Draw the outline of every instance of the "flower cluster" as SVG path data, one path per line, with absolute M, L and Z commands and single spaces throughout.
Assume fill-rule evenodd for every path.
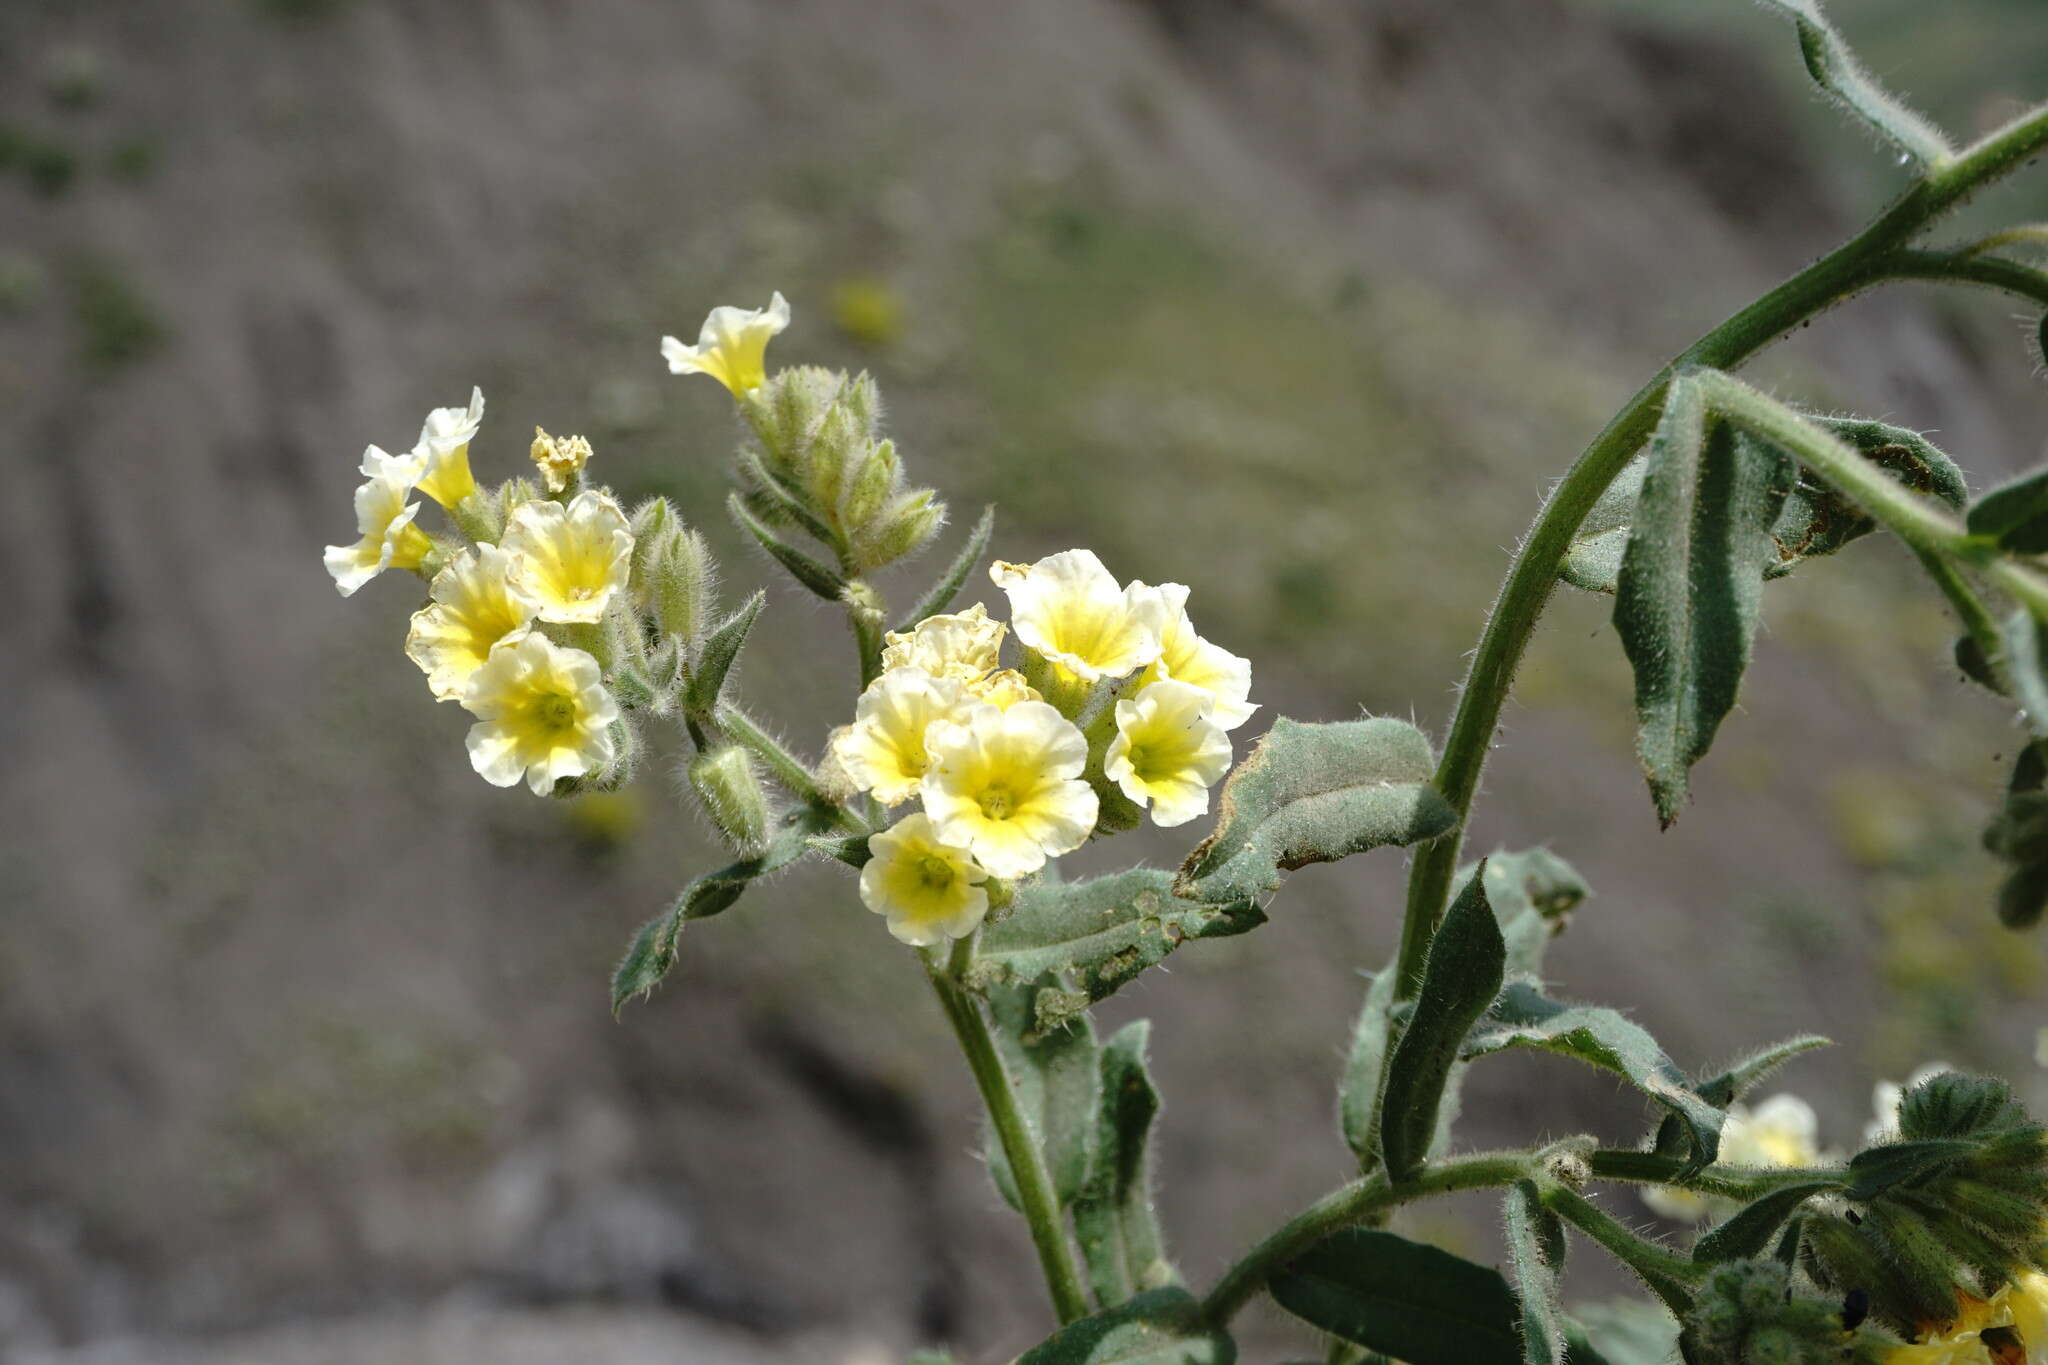
M 973 932 L 1008 886 L 1097 835 L 1132 827 L 1147 808 L 1158 826 L 1181 825 L 1207 812 L 1211 788 L 1232 763 L 1229 732 L 1251 716 L 1249 663 L 1200 637 L 1187 615 L 1184 585 L 1119 584 L 1093 552 L 1075 548 L 1026 565 L 997 562 L 989 572 L 1011 606 L 1007 627 L 978 603 L 962 612 L 932 616 L 886 639 L 881 672 L 859 698 L 853 722 L 833 733 L 829 757 L 844 785 L 890 807 L 917 797 L 923 808 L 872 839 L 860 893 L 901 941 L 925 946 Z M 1017 668 L 1002 666 L 1006 635 L 1021 647 Z

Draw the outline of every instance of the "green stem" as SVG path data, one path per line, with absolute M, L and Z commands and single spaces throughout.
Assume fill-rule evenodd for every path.
M 1571 1189 L 1556 1185 L 1545 1191 L 1543 1203 L 1636 1273 L 1650 1289 L 1681 1315 L 1690 1307 L 1688 1290 L 1708 1268 L 1643 1240 L 1617 1220 Z
M 1631 1183 L 1669 1185 L 1738 1200 L 1748 1200 L 1789 1185 L 1833 1180 L 1847 1183 L 1847 1173 L 1839 1167 L 1793 1167 L 1756 1169 L 1713 1166 L 1688 1173 L 1688 1163 L 1684 1158 L 1628 1149 L 1599 1149 L 1591 1154 L 1589 1162 L 1593 1179 Z
M 974 940 L 969 938 L 956 941 L 949 963 L 941 967 L 932 953 L 924 953 L 928 976 L 959 1042 L 1006 1157 L 1059 1322 L 1063 1325 L 1087 1315 L 1088 1309 L 1083 1286 L 1052 1182 L 1037 1141 L 1018 1107 L 1013 1087 L 997 1052 L 978 1000 L 959 983 L 973 957 Z
M 1460 817 L 1461 829 L 1420 848 L 1412 863 L 1398 965 L 1397 998 L 1414 998 L 1430 939 L 1442 915 L 1459 857 L 1462 834 L 1512 681 L 1580 523 L 1654 428 L 1669 381 L 1681 367 L 1731 369 L 1798 325 L 1883 279 L 1892 257 L 1936 219 L 1978 188 L 2010 172 L 2048 142 L 2048 105 L 2043 105 L 1933 167 L 1862 232 L 1710 331 L 1653 377 L 1603 429 L 1566 473 L 1523 543 L 1483 632 L 1448 732 L 1434 783 Z
M 2005 657 L 2005 648 L 1998 625 L 1973 587 L 1952 562 L 1945 557 L 1916 549 L 1915 553 L 1923 568 L 1949 601 L 2004 695 L 2012 696 L 2012 685 Z
M 2048 307 L 2048 274 L 2031 265 L 1993 257 L 1969 254 L 1976 248 L 1967 248 L 1959 252 L 1901 251 L 1892 254 L 1886 273 L 1892 279 L 1969 283 L 1997 289 Z
M 1510 1184 L 1529 1175 L 1537 1158 L 1527 1153 L 1494 1153 L 1441 1162 L 1396 1185 L 1390 1185 L 1383 1172 L 1346 1184 L 1309 1206 L 1233 1264 L 1203 1302 L 1204 1318 L 1220 1329 L 1265 1285 L 1269 1277 L 1330 1233 L 1365 1221 L 1385 1210 L 1426 1197 L 1464 1190 Z
M 821 790 L 811 770 L 735 705 L 721 702 L 713 718 L 716 724 L 735 742 L 755 754 L 790 793 L 811 806 L 833 812 L 836 823 L 851 833 L 867 832 L 868 826 L 857 814 L 834 801 Z

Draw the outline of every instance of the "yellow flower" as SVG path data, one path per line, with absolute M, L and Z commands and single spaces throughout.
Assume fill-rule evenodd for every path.
M 686 346 L 675 336 L 663 336 L 662 352 L 673 374 L 705 373 L 718 380 L 737 397 L 765 383 L 765 351 L 768 341 L 787 327 L 791 316 L 788 302 L 777 291 L 766 310 L 745 310 L 728 306 L 714 307 L 704 323 L 696 346 Z
M 552 494 L 559 494 L 567 490 L 570 484 L 586 465 L 594 453 L 590 442 L 582 436 L 555 438 L 536 425 L 534 440 L 530 449 L 530 456 L 541 472 L 547 489 Z
M 1209 807 L 1208 788 L 1220 779 L 1231 763 L 1231 744 L 1226 732 L 1212 719 L 1213 696 L 1200 686 L 1168 679 L 1145 686 L 1134 699 L 1117 701 L 1115 711 L 1117 733 L 1105 753 L 1104 772 L 1137 806 L 1151 806 L 1154 822 L 1162 828 L 1180 825 L 1204 815 Z
M 1169 583 L 1157 587 L 1168 606 L 1160 656 L 1141 679 L 1141 685 L 1167 678 L 1204 688 L 1214 699 L 1213 719 L 1224 731 L 1235 729 L 1249 719 L 1257 707 L 1247 701 L 1250 688 L 1250 662 L 1198 636 L 1185 608 L 1190 589 L 1183 584 Z
M 966 685 L 973 700 L 996 706 L 1000 710 L 1007 710 L 1020 703 L 1028 701 L 1044 701 L 1042 697 L 1017 670 L 1004 669 L 990 674 Z
M 413 616 L 405 650 L 426 675 L 437 700 L 457 700 L 462 696 L 470 676 L 486 662 L 495 643 L 534 618 L 539 603 L 511 582 L 512 557 L 499 547 L 487 544 L 462 553 L 436 576 L 431 587 L 431 604 Z
M 997 668 L 1001 643 L 1007 630 L 1003 623 L 989 619 L 985 605 L 977 603 L 960 613 L 933 615 L 917 623 L 911 631 L 887 633 L 881 662 L 884 669 L 914 668 L 936 677 L 954 677 L 972 685 Z
M 935 724 L 926 739 L 931 763 L 923 782 L 923 801 L 940 839 L 968 848 L 978 863 L 994 876 L 1012 880 L 1037 870 L 1050 858 L 1078 848 L 1091 834 L 1099 811 L 1096 794 L 1080 777 L 1087 759 L 1087 743 L 1079 730 L 1048 703 L 1026 701 L 1004 710 L 988 705 L 971 706 L 960 721 Z
M 616 753 L 611 727 L 619 718 L 619 708 L 602 684 L 599 664 L 589 653 L 556 645 L 529 627 L 499 640 L 484 664 L 471 675 L 460 703 L 480 719 L 468 732 L 467 745 L 474 769 L 494 786 L 512 786 L 524 776 L 534 794 L 547 795 L 558 780 L 584 775 L 611 763 Z
M 408 457 L 392 456 L 372 445 L 363 457 L 362 470 L 368 477 L 355 494 L 354 502 L 360 539 L 354 546 L 327 546 L 323 560 L 341 595 L 349 596 L 386 568 L 416 569 L 433 546 L 427 535 L 413 524 L 420 507 L 408 499 L 417 477 L 417 467 Z
M 998 561 L 991 566 L 990 577 L 1009 596 L 1013 627 L 1020 641 L 1073 676 L 1084 681 L 1127 676 L 1159 659 L 1168 604 L 1158 590 L 1136 582 L 1121 588 L 1092 551 L 1076 549 L 1055 554 L 1028 566 Z
M 625 514 L 609 495 L 592 490 L 581 493 L 565 506 L 549 500 L 532 500 L 513 510 L 500 545 L 515 556 L 514 583 L 538 602 L 538 617 L 545 622 L 600 622 L 613 596 L 627 587 L 633 542 Z
M 1924 1335 L 1917 1343 L 1896 1347 L 1885 1356 L 1885 1365 L 2003 1365 L 1980 1338 L 1987 1328 L 2010 1324 L 2010 1315 L 1995 1311 L 1993 1305 L 1967 1294 L 1959 1294 L 1959 1316 L 1946 1331 Z
M 860 895 L 869 909 L 886 917 L 889 933 L 906 944 L 926 946 L 972 934 L 986 915 L 989 900 L 982 886 L 988 875 L 964 849 L 939 840 L 927 815 L 912 814 L 869 840 L 870 861 L 863 867 L 859 881 Z
M 1993 1299 L 1993 1304 L 2006 1316 L 2025 1344 L 2029 1365 L 2041 1365 L 2048 1360 L 2048 1276 L 2036 1271 L 2023 1271 Z
M 1795 1095 L 1779 1093 L 1751 1110 L 1740 1104 L 1729 1105 L 1721 1137 L 1718 1160 L 1725 1165 L 1766 1169 L 1815 1165 L 1820 1159 L 1817 1118 L 1811 1106 Z M 1659 1215 L 1679 1221 L 1700 1221 L 1729 1212 L 1736 1206 L 1686 1189 L 1668 1186 L 1650 1186 L 1641 1191 L 1642 1200 Z
M 417 487 L 447 510 L 478 491 L 469 463 L 469 446 L 480 426 L 485 404 L 479 387 L 473 389 L 468 408 L 440 408 L 432 411 L 423 425 L 419 441 L 412 453 L 423 466 Z
M 929 728 L 960 713 L 969 701 L 965 686 L 956 678 L 935 678 L 918 669 L 900 668 L 884 672 L 864 691 L 857 704 L 855 724 L 833 735 L 830 756 L 858 789 L 868 791 L 886 805 L 895 805 L 917 794 L 928 767 L 927 740 Z

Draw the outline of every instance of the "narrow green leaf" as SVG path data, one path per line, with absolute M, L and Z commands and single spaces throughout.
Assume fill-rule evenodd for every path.
M 1462 1056 L 1469 1060 L 1513 1047 L 1534 1047 L 1574 1058 L 1621 1075 L 1678 1118 L 1684 1126 L 1695 1165 L 1704 1166 L 1715 1158 L 1724 1113 L 1690 1088 L 1683 1074 L 1645 1030 L 1612 1009 L 1566 1004 L 1550 1000 L 1527 981 L 1518 981 L 1507 986 L 1463 1043 Z
M 1547 849 L 1539 848 L 1515 852 L 1496 851 L 1485 860 L 1486 893 L 1499 921 L 1507 951 L 1507 974 L 1541 976 L 1543 959 L 1550 943 L 1566 926 L 1570 912 L 1591 893 L 1586 883 L 1569 863 Z M 1459 883 L 1476 872 L 1476 865 L 1460 871 Z
M 698 664 L 690 679 L 685 699 L 686 709 L 699 716 L 710 715 L 716 707 L 731 669 L 765 604 L 765 591 L 756 591 L 738 609 L 707 636 Z
M 1671 384 L 1662 421 L 1652 443 L 1642 496 L 1620 571 L 1613 620 L 1635 675 L 1639 753 L 1663 826 L 1673 823 L 1687 799 L 1689 768 L 1706 753 L 1721 721 L 1734 705 L 1757 626 L 1764 568 L 1777 558 L 1769 530 L 1795 478 L 1795 463 L 1781 451 L 1758 442 L 1738 442 L 1725 422 L 1709 422 L 1698 387 L 1682 377 Z
M 1966 513 L 1966 527 L 1971 534 L 1996 538 L 2000 547 L 2022 554 L 2048 553 L 2048 467 L 2028 474 L 1985 493 Z
M 1460 1044 L 1502 988 L 1506 951 L 1495 916 L 1485 896 L 1482 874 L 1472 879 L 1451 906 L 1431 943 L 1413 1012 L 1389 1060 L 1381 1112 L 1380 1151 L 1389 1178 L 1398 1181 L 1411 1175 L 1421 1166 L 1435 1136 L 1447 1080 L 1460 1058 Z
M 1702 1265 L 1761 1256 L 1785 1223 L 1805 1200 L 1816 1195 L 1842 1189 L 1843 1182 L 1836 1180 L 1808 1182 L 1777 1189 L 1754 1201 L 1703 1235 L 1694 1246 L 1691 1258 Z
M 1092 1022 L 1084 1012 L 1060 1027 L 1042 1031 L 1035 1026 L 1040 992 L 1059 989 L 1053 977 L 1031 983 L 995 989 L 988 994 L 994 1037 L 1026 1123 L 1042 1153 L 1061 1207 L 1069 1205 L 1080 1192 L 1093 1166 L 1101 1092 L 1101 1068 Z M 1013 1176 L 1002 1147 L 991 1132 L 986 1147 L 992 1179 L 1007 1202 L 1021 1209 Z
M 1921 1179 L 1976 1151 L 1979 1143 L 1969 1138 L 1939 1138 L 1897 1142 L 1863 1150 L 1850 1160 L 1851 1183 L 1847 1193 L 1851 1199 L 1868 1202 L 1896 1185 Z
M 1010 914 L 984 932 L 967 984 L 980 991 L 1057 972 L 1093 1002 L 1107 997 L 1188 940 L 1238 935 L 1265 922 L 1265 915 L 1247 900 L 1220 906 L 1174 896 L 1171 874 L 1159 869 L 1138 868 L 1076 883 L 1033 883 L 1020 890 Z
M 747 492 L 748 506 L 758 517 L 771 525 L 796 524 L 822 543 L 828 545 L 835 544 L 835 531 L 809 507 L 807 493 L 773 470 L 753 450 L 742 450 L 739 455 L 740 468 L 756 485 Z
M 996 508 L 991 504 L 985 508 L 958 555 L 905 617 L 897 629 L 906 632 L 926 617 L 945 611 L 966 581 L 986 551 L 992 535 Z
M 1281 717 L 1223 785 L 1216 828 L 1190 855 L 1175 881 L 1175 894 L 1212 903 L 1253 902 L 1280 884 L 1283 872 L 1388 845 L 1405 845 L 1440 836 L 1456 826 L 1456 814 L 1430 783 L 1435 764 L 1426 737 L 1412 725 L 1388 718 L 1310 725 Z
M 1521 1309 L 1502 1275 L 1441 1250 L 1381 1230 L 1350 1228 L 1323 1240 L 1270 1279 L 1269 1291 L 1279 1305 L 1320 1330 L 1413 1365 L 1522 1365 Z
M 838 572 L 818 562 L 778 537 L 774 530 L 757 518 L 737 493 L 728 498 L 728 508 L 735 522 L 745 530 L 800 583 L 818 596 L 834 602 L 843 601 L 847 582 Z
M 1869 125 L 1907 156 L 1925 166 L 1935 165 L 1953 154 L 1947 139 L 1935 125 L 1894 97 L 1873 80 L 1821 9 L 1819 0 L 1761 0 L 1765 7 L 1779 11 L 1794 22 L 1806 67 L 1815 82 L 1848 111 Z
M 1163 1288 L 1138 1295 L 1125 1303 L 1070 1324 L 1019 1358 L 1014 1365 L 1234 1365 L 1238 1353 L 1230 1337 L 1202 1323 L 1199 1302 L 1183 1288 Z
M 1533 1180 L 1520 1180 L 1508 1190 L 1505 1202 L 1505 1224 L 1519 1306 L 1524 1365 L 1565 1365 L 1567 1327 L 1557 1301 L 1558 1277 L 1564 1259 L 1565 1235 L 1561 1221 L 1543 1205 L 1541 1192 Z
M 1141 1019 L 1126 1026 L 1108 1040 L 1101 1049 L 1101 1100 L 1093 1169 L 1073 1207 L 1073 1224 L 1099 1306 L 1114 1307 L 1141 1291 L 1166 1287 L 1176 1281 L 1153 1208 L 1147 1139 L 1161 1102 L 1145 1066 L 1150 1023 Z
M 2040 624 L 2026 608 L 2020 607 L 2010 613 L 2003 623 L 2002 633 L 2006 667 L 2015 692 L 2012 699 L 2022 710 L 2029 731 L 2035 739 L 2048 739 L 2048 637 L 2044 637 Z
M 815 835 L 807 841 L 812 849 L 856 869 L 863 868 L 871 859 L 869 844 L 870 835 L 862 834 L 851 836 Z
M 1391 1035 L 1391 1013 L 1398 973 L 1390 967 L 1373 978 L 1354 1028 L 1351 1047 L 1339 1089 L 1339 1125 L 1344 1140 L 1362 1166 L 1376 1159 L 1372 1118 Z
M 1944 1070 L 1907 1089 L 1899 1103 L 1898 1124 L 1901 1135 L 1908 1140 L 1934 1140 L 1954 1138 L 1979 1138 L 2034 1126 L 2023 1105 L 2014 1098 L 2010 1084 L 1999 1079 Z
M 693 880 L 668 908 L 642 926 L 614 973 L 611 987 L 613 1012 L 617 1013 L 631 998 L 649 993 L 675 965 L 679 933 L 687 921 L 712 917 L 731 907 L 753 881 L 790 865 L 811 850 L 811 839 L 830 824 L 830 813 L 802 806 L 784 813 L 766 848 L 757 856 L 740 860 Z
M 1785 1064 L 1803 1054 L 1833 1045 L 1830 1039 L 1817 1035 L 1798 1035 L 1753 1052 L 1695 1087 L 1696 1093 L 1710 1104 L 1723 1108 L 1741 1098 Z

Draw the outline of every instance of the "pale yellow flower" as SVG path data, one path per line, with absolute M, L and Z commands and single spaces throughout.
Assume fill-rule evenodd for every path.
M 1198 636 L 1185 608 L 1190 590 L 1186 585 L 1168 582 L 1157 587 L 1167 606 L 1166 623 L 1163 630 L 1161 655 L 1141 679 L 1141 685 L 1165 678 L 1192 684 L 1207 691 L 1215 699 L 1213 718 L 1223 730 L 1232 730 L 1243 724 L 1258 708 L 1247 700 L 1250 689 L 1250 662 Z
M 860 896 L 869 909 L 885 916 L 890 934 L 908 945 L 927 946 L 972 934 L 985 917 L 989 903 L 982 885 L 988 876 L 965 849 L 940 841 L 926 815 L 914 813 L 869 840 L 870 861 L 863 867 L 859 880 Z
M 582 776 L 610 764 L 617 752 L 611 730 L 621 713 L 603 685 L 598 661 L 584 651 L 558 646 L 530 626 L 500 640 L 470 679 L 460 701 L 478 720 L 466 737 L 474 770 L 495 786 L 512 786 L 524 776 L 533 793 L 546 796 L 560 779 Z
M 427 535 L 413 524 L 420 507 L 408 499 L 417 477 L 417 466 L 409 457 L 392 456 L 372 445 L 366 452 L 361 468 L 368 480 L 357 489 L 354 502 L 360 540 L 352 546 L 327 546 L 323 560 L 341 595 L 349 596 L 386 568 L 414 569 L 433 548 Z
M 2026 1347 L 2029 1365 L 2044 1365 L 2048 1360 L 2048 1275 L 2029 1270 L 2021 1273 L 1993 1299 L 1993 1306 L 2004 1314 L 2019 1334 Z
M 715 307 L 704 322 L 697 345 L 687 346 L 674 336 L 663 336 L 662 353 L 673 374 L 706 373 L 723 384 L 737 397 L 765 383 L 765 350 L 769 340 L 786 328 L 790 319 L 790 305 L 777 291 L 766 310 L 745 310 L 728 306 Z
M 479 429 L 484 410 L 484 399 L 479 388 L 474 388 L 467 408 L 445 407 L 433 410 L 424 422 L 419 440 L 412 454 L 422 461 L 418 489 L 447 509 L 478 492 L 469 463 L 470 444 Z
M 2011 1325 L 2010 1312 L 1998 1312 L 1992 1304 L 1967 1294 L 1958 1294 L 1959 1313 L 1956 1321 L 1945 1331 L 1926 1335 L 1916 1343 L 1895 1348 L 1885 1356 L 1885 1365 L 1999 1365 L 1980 1336 L 1989 1327 Z M 2038 1358 L 2030 1347 L 2027 1357 L 2031 1363 Z
M 978 602 L 961 613 L 933 615 L 917 623 L 911 631 L 887 633 L 881 662 L 884 669 L 914 668 L 936 677 L 954 677 L 971 684 L 997 669 L 1001 644 L 1007 629 L 1003 623 L 989 619 L 985 606 Z
M 609 495 L 592 490 L 577 495 L 567 506 L 548 500 L 531 500 L 512 511 L 500 545 L 516 557 L 515 584 L 539 603 L 538 614 L 543 622 L 600 622 L 613 596 L 627 587 L 633 540 L 624 512 Z
M 530 448 L 530 456 L 540 471 L 547 489 L 552 495 L 565 492 L 593 455 L 591 443 L 584 436 L 554 437 L 536 425 L 534 440 Z
M 998 561 L 991 566 L 990 577 L 1009 597 L 1013 627 L 1018 639 L 1072 676 L 1084 681 L 1126 676 L 1158 660 L 1167 616 L 1167 605 L 1159 590 L 1137 583 L 1121 588 L 1092 551 L 1077 548 L 1052 555 L 1029 566 Z
M 1231 740 L 1213 718 L 1213 695 L 1192 683 L 1166 680 L 1147 684 L 1134 698 L 1115 703 L 1116 734 L 1105 753 L 1104 772 L 1136 805 L 1150 807 L 1155 824 L 1172 828 L 1202 816 L 1209 810 L 1208 789 L 1230 768 Z
M 1740 1103 L 1729 1105 L 1722 1130 L 1717 1161 L 1724 1165 L 1765 1169 L 1810 1166 L 1820 1162 L 1817 1115 L 1808 1103 L 1793 1094 L 1781 1093 L 1750 1109 Z M 1651 1186 L 1641 1189 L 1642 1201 L 1662 1216 L 1681 1221 L 1698 1221 L 1725 1215 L 1736 1206 L 1680 1187 Z
M 988 704 L 971 706 L 960 721 L 935 724 L 926 738 L 931 763 L 923 782 L 923 804 L 941 839 L 966 847 L 990 874 L 1010 880 L 1040 869 L 1048 859 L 1079 847 L 1091 834 L 1099 811 L 1096 794 L 1080 777 L 1087 759 L 1087 743 L 1079 730 L 1048 703 L 1026 701 L 1002 711 Z
M 884 672 L 864 691 L 857 704 L 855 724 L 834 734 L 829 753 L 838 766 L 859 789 L 868 791 L 887 806 L 897 804 L 917 794 L 928 768 L 927 737 L 931 726 L 960 714 L 970 701 L 964 684 L 953 678 L 935 678 L 918 669 L 900 668 Z
M 1006 710 L 1022 702 L 1045 700 L 1018 671 L 1006 668 L 992 673 L 966 685 L 973 700 L 996 706 L 1000 710 Z
M 431 604 L 413 615 L 405 652 L 426 674 L 435 697 L 443 701 L 460 699 L 472 674 L 486 662 L 495 643 L 532 620 L 540 604 L 512 582 L 513 558 L 498 546 L 486 544 L 462 553 L 436 576 L 431 587 Z

